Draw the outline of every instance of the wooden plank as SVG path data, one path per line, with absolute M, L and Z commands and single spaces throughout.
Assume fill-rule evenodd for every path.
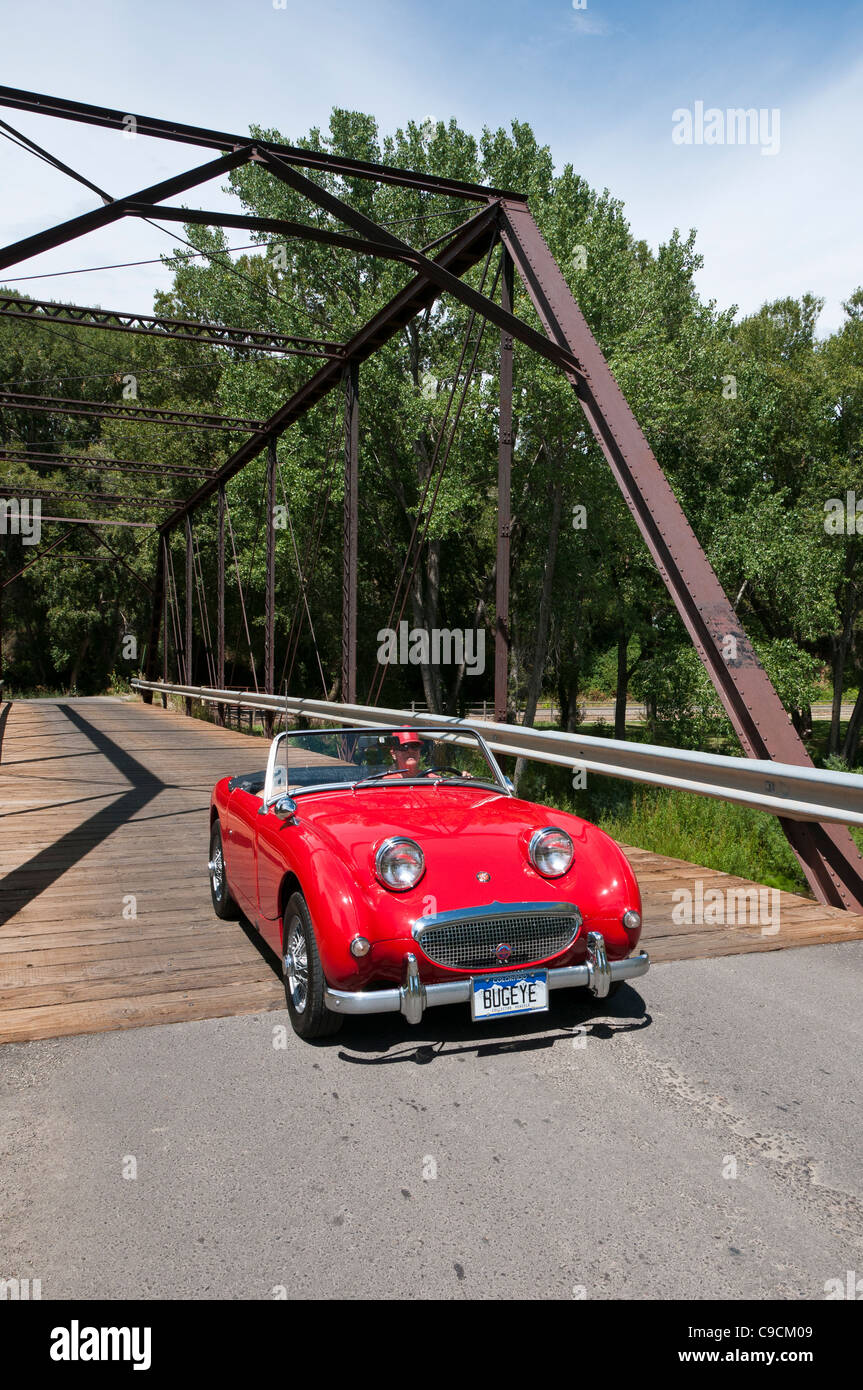
M 123 998 L 86 1003 L 58 1004 L 5 1011 L 2 1020 L 3 1041 L 21 1041 L 226 1016 L 236 1016 L 284 1007 L 284 991 L 277 981 L 181 991 L 145 996 L 139 999 Z
M 119 942 L 139 940 L 161 941 L 177 939 L 176 913 L 164 914 L 161 921 L 153 923 L 125 922 L 108 927 L 100 923 L 79 930 L 80 924 L 68 923 L 68 930 L 54 930 L 56 923 L 37 924 L 37 928 L 24 934 L 0 936 L 0 971 L 6 954 L 25 951 L 34 964 L 40 959 L 42 952 L 64 947 L 77 947 L 91 945 L 112 945 Z M 183 939 L 206 935 L 210 944 L 236 939 L 238 923 L 211 921 L 184 923 Z
M 197 968 L 165 970 L 124 977 L 120 983 L 115 979 L 76 980 L 52 984 L 19 986 L 15 989 L 0 989 L 0 1010 L 17 1010 L 105 1000 L 130 999 L 176 992 L 192 993 L 217 987 L 259 986 L 263 984 L 257 967 L 248 963 L 206 967 L 200 962 Z M 278 978 L 273 974 L 274 998 L 284 1006 L 284 993 Z
M 151 940 L 111 944 L 107 951 L 102 944 L 38 952 L 38 960 L 32 959 L 29 952 L 9 953 L 0 960 L 0 989 L 35 984 L 61 983 L 70 977 L 69 966 L 74 966 L 74 978 L 84 980 L 107 978 L 122 980 L 141 973 L 156 973 L 181 966 L 240 964 L 248 960 L 248 940 L 239 932 L 235 939 L 203 947 L 198 940 L 182 938 L 173 940 L 166 949 L 164 940 L 158 943 Z

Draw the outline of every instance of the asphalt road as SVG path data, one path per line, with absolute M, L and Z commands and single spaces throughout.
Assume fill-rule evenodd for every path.
M 396 1019 L 356 1021 L 328 1044 L 277 1046 L 288 1016 L 278 1013 L 5 1046 L 0 1055 L 0 1277 L 40 1278 L 43 1298 L 311 1297 L 825 1299 L 825 1282 L 863 1269 L 863 1120 L 860 1079 L 863 943 L 660 965 L 602 1009 L 572 994 L 540 1023 L 471 1025 L 467 1009 L 432 1010 L 416 1030 Z

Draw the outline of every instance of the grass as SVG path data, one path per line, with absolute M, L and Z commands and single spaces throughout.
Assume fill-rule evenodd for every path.
M 712 798 L 660 788 L 637 788 L 629 805 L 623 813 L 602 818 L 602 827 L 617 840 L 657 853 L 728 873 L 786 891 L 810 894 L 805 878 L 776 817 L 752 809 Z
M 739 876 L 777 889 L 813 896 L 801 868 L 775 816 L 713 798 L 661 788 L 636 788 L 625 811 L 601 818 L 602 828 L 623 843 Z M 852 828 L 851 834 L 859 848 L 863 851 L 863 830 Z

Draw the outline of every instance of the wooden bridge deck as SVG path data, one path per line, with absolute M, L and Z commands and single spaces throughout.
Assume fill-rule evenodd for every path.
M 206 863 L 209 794 L 217 777 L 263 766 L 265 742 L 135 701 L 108 699 L 17 702 L 0 706 L 0 1039 L 14 1041 L 281 1009 L 285 998 L 273 965 L 238 924 L 218 922 L 211 911 Z M 702 880 L 703 888 L 753 887 L 742 880 L 636 849 L 627 850 L 642 887 L 646 925 L 643 942 L 656 962 L 863 939 L 863 919 L 787 893 L 780 894 L 780 931 L 766 936 L 758 926 L 686 926 L 672 922 L 673 890 Z

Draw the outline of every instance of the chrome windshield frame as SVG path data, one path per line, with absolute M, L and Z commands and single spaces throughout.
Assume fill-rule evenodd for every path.
M 396 786 L 446 785 L 484 787 L 511 798 L 515 794 L 505 778 L 495 757 L 482 735 L 469 725 L 432 727 L 400 724 L 386 727 L 346 726 L 315 730 L 287 730 L 276 734 L 270 745 L 263 796 L 264 808 L 268 807 L 282 795 L 301 796 L 311 792 L 335 790 L 361 789 L 364 785 L 385 786 L 389 783 Z M 477 745 L 486 759 L 494 775 L 494 781 L 481 778 L 460 779 L 429 776 L 374 779 L 374 776 L 346 781 L 317 783 L 311 786 L 290 788 L 290 760 L 286 758 L 288 771 L 284 786 L 274 787 L 277 756 L 281 742 L 294 736 L 352 734 L 372 734 L 385 735 L 400 731 L 406 727 L 415 727 L 418 735 L 432 735 L 455 744 Z

